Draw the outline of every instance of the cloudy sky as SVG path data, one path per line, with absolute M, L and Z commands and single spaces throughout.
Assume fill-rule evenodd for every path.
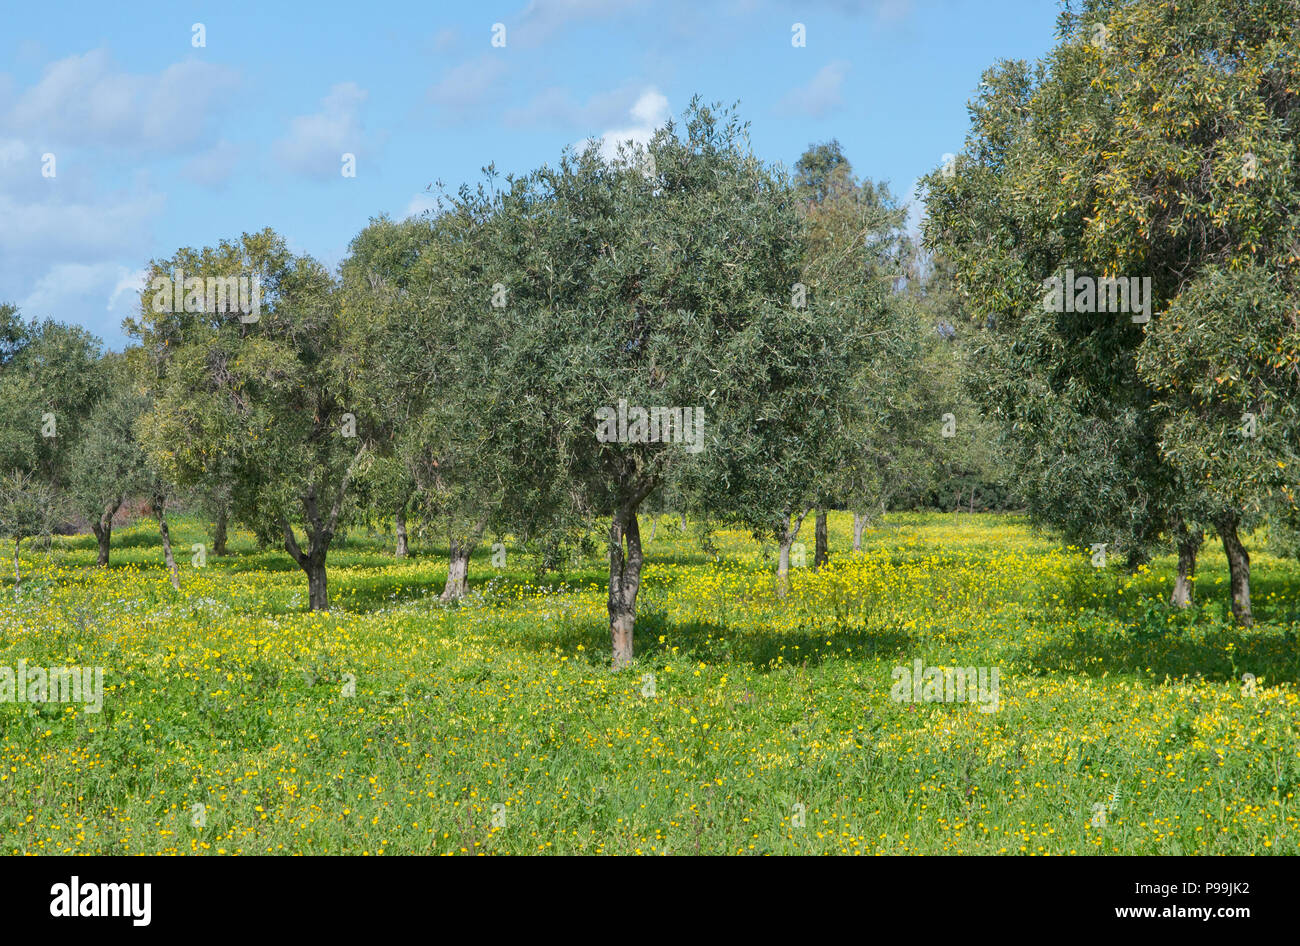
M 791 165 L 810 143 L 838 137 L 859 174 L 886 181 L 905 198 L 918 178 L 959 148 L 968 123 L 965 106 L 984 68 L 1001 58 L 1039 58 L 1052 44 L 1058 0 L 669 0 L 541 0 L 465 4 L 332 0 L 322 3 L 194 2 L 53 3 L 7 6 L 0 41 L 0 301 L 16 302 L 27 316 L 86 325 L 115 349 L 124 345 L 120 322 L 135 305 L 148 260 L 271 226 L 294 248 L 336 266 L 353 236 L 373 216 L 416 214 L 431 203 L 425 190 L 436 181 L 453 190 L 491 162 L 502 172 L 526 172 L 586 138 L 641 139 L 698 94 L 709 102 L 737 103 L 760 156 Z M 355 178 L 341 174 L 344 153 L 355 155 Z M 807 45 L 793 46 L 794 24 L 803 24 Z

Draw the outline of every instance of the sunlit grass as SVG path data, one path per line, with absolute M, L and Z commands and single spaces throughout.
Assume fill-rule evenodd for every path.
M 632 671 L 609 673 L 603 558 L 539 577 L 530 558 L 512 547 L 503 570 L 492 569 L 486 541 L 471 566 L 471 598 L 453 607 L 436 602 L 447 570 L 441 549 L 416 542 L 412 559 L 394 561 L 388 537 L 357 535 L 330 553 L 330 614 L 305 613 L 306 579 L 282 551 L 257 552 L 249 535 L 234 535 L 229 556 L 192 567 L 190 545 L 207 540 L 197 520 L 172 524 L 183 589 L 172 591 L 151 523 L 118 530 L 111 568 L 97 570 L 89 537 L 56 540 L 51 550 L 23 549 L 23 583 L 0 585 L 0 666 L 104 666 L 108 691 L 99 715 L 68 705 L 0 704 L 0 837 L 7 852 L 392 853 L 1296 853 L 1300 751 L 1297 695 L 1300 566 L 1252 550 L 1258 628 L 1241 630 L 1228 623 L 1224 558 L 1207 543 L 1193 613 L 1168 611 L 1173 562 L 1167 557 L 1135 576 L 1091 568 L 1086 551 L 1061 549 L 1011 516 L 893 515 L 852 554 L 850 516 L 831 514 L 831 567 L 796 570 L 788 597 L 777 597 L 773 553 L 740 531 L 715 535 L 716 561 L 670 516 L 661 517 L 648 547 Z M 974 705 L 891 701 L 891 670 L 920 658 L 927 664 L 1001 668 L 999 711 L 985 714 Z M 1240 682 L 1244 672 L 1256 675 L 1253 697 Z

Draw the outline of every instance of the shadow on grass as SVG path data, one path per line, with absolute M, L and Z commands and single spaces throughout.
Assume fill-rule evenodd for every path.
M 634 653 L 639 660 L 652 660 L 676 647 L 678 655 L 706 665 L 745 664 L 760 672 L 782 669 L 778 657 L 787 666 L 817 666 L 830 659 L 839 659 L 849 647 L 857 657 L 900 657 L 910 652 L 914 636 L 891 627 L 834 631 L 830 649 L 825 645 L 829 635 L 825 628 L 776 632 L 739 632 L 711 621 L 672 622 L 659 612 L 649 612 L 637 617 L 634 636 Z M 568 653 L 583 645 L 583 659 L 594 668 L 608 669 L 610 637 L 607 623 L 588 621 L 545 621 L 537 631 L 503 627 L 504 637 L 532 651 L 551 652 L 558 648 Z
M 1283 628 L 1189 628 L 1172 630 L 1161 636 L 1077 630 L 1069 639 L 1055 641 L 1027 656 L 1029 669 L 1100 677 L 1106 673 L 1178 678 L 1199 676 L 1213 682 L 1238 681 L 1248 672 L 1270 684 L 1300 681 L 1300 651 L 1293 633 Z

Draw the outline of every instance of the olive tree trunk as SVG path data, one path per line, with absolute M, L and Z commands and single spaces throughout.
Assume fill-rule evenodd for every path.
M 309 509 L 307 517 L 307 549 L 303 549 L 296 540 L 292 526 L 287 519 L 282 519 L 281 524 L 285 539 L 285 549 L 304 572 L 308 580 L 309 600 L 308 610 L 329 610 L 329 604 L 326 565 L 327 550 L 333 537 L 333 528 L 318 516 L 315 496 L 305 503 Z
M 824 508 L 816 512 L 815 527 L 815 549 L 813 569 L 817 570 L 828 562 L 828 535 L 827 512 Z
M 397 509 L 395 520 L 396 542 L 395 558 L 403 558 L 408 556 L 408 540 L 405 503 Z
M 1219 518 L 1214 525 L 1219 532 L 1229 565 L 1233 615 L 1237 622 L 1244 626 L 1253 626 L 1253 617 L 1250 596 L 1249 556 L 1238 535 L 1238 516 L 1234 513 Z
M 853 551 L 860 551 L 862 547 L 862 537 L 869 520 L 865 515 L 855 512 L 853 522 Z
M 1171 605 L 1180 608 L 1188 608 L 1192 603 L 1195 570 L 1198 553 L 1203 540 L 1202 530 L 1191 531 L 1181 530 L 1177 539 L 1178 554 L 1178 571 L 1170 601 Z
M 119 508 L 122 501 L 120 498 L 115 501 L 107 503 L 99 517 L 91 522 L 91 527 L 98 543 L 97 566 L 108 566 L 110 559 L 110 547 L 113 517 Z
M 155 507 L 155 513 L 158 523 L 164 554 L 165 563 L 170 575 L 171 583 L 176 590 L 180 591 L 180 585 L 177 565 L 174 558 L 170 537 L 169 527 L 162 509 Z
M 280 519 L 285 549 L 306 573 L 309 592 L 309 610 L 330 610 L 326 566 L 327 553 L 336 532 L 346 494 L 355 470 L 368 451 L 363 446 L 353 458 L 334 493 L 331 507 L 327 515 L 321 511 L 316 484 L 311 485 L 306 493 L 300 497 L 308 546 L 305 550 L 297 542 L 291 523 L 285 516 Z
M 326 553 L 332 537 L 332 530 L 327 530 L 319 520 L 313 524 L 309 516 L 308 545 L 306 550 L 302 549 L 294 536 L 292 527 L 286 520 L 282 520 L 286 550 L 305 573 L 308 579 L 309 601 L 309 610 L 329 610 L 329 604 L 326 565 Z
M 615 671 L 630 666 L 633 658 L 633 645 L 636 602 L 643 561 L 643 555 L 636 509 L 633 505 L 621 508 L 612 516 L 609 549 L 610 579 L 609 583 L 608 604 L 612 645 L 612 666 Z
M 449 559 L 448 574 L 440 600 L 445 602 L 460 599 L 468 593 L 468 570 L 471 557 L 486 527 L 486 519 L 481 519 L 467 536 L 450 536 L 449 541 Z
M 790 552 L 802 523 L 807 514 L 806 510 L 791 522 L 790 514 L 786 515 L 781 532 L 778 537 L 779 549 L 777 575 L 777 592 L 780 597 L 785 597 L 789 587 Z
M 225 556 L 227 551 L 228 509 L 224 506 L 218 511 L 214 533 L 214 554 L 218 556 Z

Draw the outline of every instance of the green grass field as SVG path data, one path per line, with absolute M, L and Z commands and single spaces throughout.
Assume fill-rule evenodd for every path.
M 305 613 L 306 579 L 284 552 L 257 552 L 249 535 L 235 535 L 230 555 L 193 568 L 188 547 L 207 538 L 199 521 L 173 523 L 183 590 L 169 586 L 155 527 L 145 521 L 115 533 L 112 566 L 95 569 L 92 538 L 56 539 L 52 550 L 23 548 L 23 583 L 0 586 L 0 665 L 105 667 L 103 711 L 66 704 L 0 703 L 0 837 L 8 853 L 668 853 L 1268 854 L 1298 852 L 1300 566 L 1253 551 L 1256 629 L 1234 629 L 1226 615 L 1226 568 L 1220 549 L 1206 543 L 1192 612 L 1167 610 L 1174 561 L 1164 557 L 1135 576 L 1090 567 L 1087 552 L 1061 549 L 1010 515 L 893 515 L 850 554 L 848 514 L 831 514 L 831 567 L 797 571 L 787 598 L 776 597 L 771 552 L 740 531 L 719 534 L 716 562 L 670 516 L 659 519 L 639 597 L 635 668 L 609 672 L 603 558 L 538 580 L 530 559 L 511 550 L 505 569 L 493 569 L 486 542 L 471 566 L 472 595 L 458 606 L 439 605 L 446 550 L 413 543 L 413 558 L 395 562 L 387 537 L 356 535 L 330 553 L 331 614 Z M 1000 668 L 997 712 L 966 702 L 894 702 L 891 671 L 919 659 L 926 665 Z

